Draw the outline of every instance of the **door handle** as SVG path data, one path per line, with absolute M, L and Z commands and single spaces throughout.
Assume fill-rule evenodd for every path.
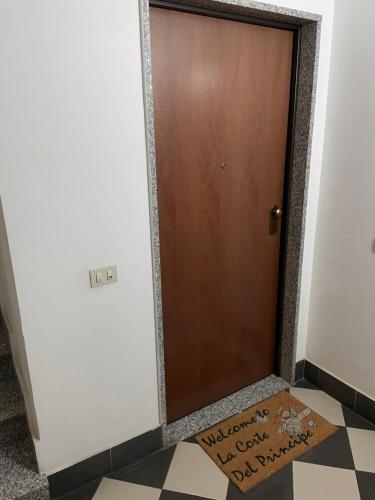
M 272 216 L 278 219 L 282 217 L 283 213 L 283 209 L 276 205 L 274 205 L 273 207 L 272 205 L 271 212 Z
M 270 210 L 269 230 L 269 234 L 272 235 L 276 233 L 278 228 L 278 219 L 279 219 L 283 216 L 283 212 L 282 208 L 277 205 L 273 205 Z

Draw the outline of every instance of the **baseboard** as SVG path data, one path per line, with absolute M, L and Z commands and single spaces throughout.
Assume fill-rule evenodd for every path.
M 295 372 L 295 381 L 297 382 L 299 380 L 304 378 L 304 371 L 305 365 L 305 361 L 304 359 L 296 363 Z
M 121 444 L 107 450 L 67 468 L 52 474 L 48 477 L 51 499 L 56 498 L 96 479 L 100 478 L 149 454 L 156 451 L 162 447 L 162 433 L 160 427 L 156 429 L 145 433 Z
M 314 385 L 354 411 L 375 425 L 375 401 L 355 389 L 332 375 L 323 370 L 307 360 L 301 360 L 296 365 L 296 382 L 300 379 L 304 378 Z

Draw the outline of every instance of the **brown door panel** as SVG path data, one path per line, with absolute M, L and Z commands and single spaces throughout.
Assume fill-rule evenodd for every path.
M 151 34 L 160 242 L 167 406 L 168 421 L 172 421 L 265 377 L 273 372 L 274 361 L 280 232 L 269 235 L 269 218 L 271 205 L 282 205 L 294 34 L 290 31 L 151 7 Z

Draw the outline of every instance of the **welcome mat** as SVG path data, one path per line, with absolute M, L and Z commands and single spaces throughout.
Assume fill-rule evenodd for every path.
M 242 492 L 246 492 L 254 486 L 322 441 L 335 432 L 337 428 L 285 391 L 269 398 L 220 423 L 196 436 L 196 440 L 221 469 L 238 487 Z

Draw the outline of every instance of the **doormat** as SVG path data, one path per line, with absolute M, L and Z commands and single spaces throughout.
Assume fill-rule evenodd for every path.
M 283 391 L 245 410 L 201 433 L 195 438 L 198 443 L 237 487 L 243 492 L 247 491 L 334 433 L 338 429 L 284 390 Z

